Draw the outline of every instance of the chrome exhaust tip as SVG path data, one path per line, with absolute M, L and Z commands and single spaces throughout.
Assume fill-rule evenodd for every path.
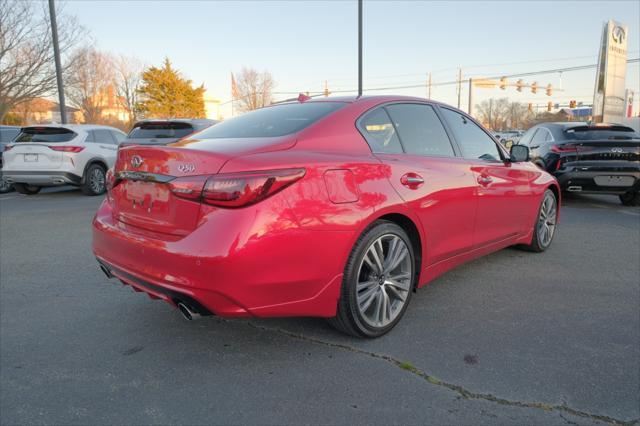
M 177 307 L 182 316 L 187 320 L 190 321 L 196 320 L 201 318 L 200 314 L 190 309 L 187 305 L 182 302 L 178 302 Z
M 582 191 L 582 187 L 580 186 L 569 186 L 567 189 L 568 192 L 580 192 Z

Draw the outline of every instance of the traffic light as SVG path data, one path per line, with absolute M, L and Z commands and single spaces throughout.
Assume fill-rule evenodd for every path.
M 507 86 L 507 79 L 506 77 L 502 77 L 501 76 L 499 85 L 500 89 L 505 90 Z
M 553 107 L 553 104 L 550 100 L 547 104 L 547 112 L 551 112 Z
M 576 108 L 576 101 L 574 100 L 570 100 L 569 105 L 569 106 L 571 109 Z
M 534 94 L 538 93 L 537 92 L 538 86 L 537 82 L 533 82 L 531 85 L 531 92 Z
M 528 103 L 528 112 L 531 112 L 529 113 L 533 112 L 533 105 L 532 103 Z
M 521 93 L 524 85 L 524 83 L 522 79 L 518 79 L 516 83 L 516 90 Z
M 546 88 L 546 95 L 548 96 L 552 96 L 553 92 L 553 88 L 551 84 L 548 84 Z

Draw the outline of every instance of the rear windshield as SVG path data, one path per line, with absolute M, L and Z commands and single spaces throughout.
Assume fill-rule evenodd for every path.
M 243 138 L 266 137 L 276 137 L 291 134 L 301 130 L 345 105 L 341 102 L 311 102 L 307 103 L 283 104 L 264 108 L 249 112 L 238 117 L 224 121 L 197 134 L 199 139 L 222 138 Z
M 20 133 L 20 129 L 18 128 L 0 128 L 0 143 L 8 143 L 14 140 L 15 137 Z
M 161 123 L 143 123 L 133 128 L 127 137 L 130 139 L 151 139 L 174 138 L 181 138 L 190 134 L 194 131 L 193 127 L 190 123 L 176 122 L 163 122 Z
M 582 126 L 565 130 L 565 134 L 567 135 L 567 139 L 584 141 L 603 140 L 618 140 L 639 139 L 640 135 L 631 128 L 623 126 L 599 127 L 592 127 Z
M 73 139 L 76 135 L 76 133 L 68 129 L 63 128 L 37 127 L 31 127 L 29 128 L 23 128 L 18 136 L 15 140 L 15 142 L 45 142 L 49 143 L 54 142 L 67 142 Z

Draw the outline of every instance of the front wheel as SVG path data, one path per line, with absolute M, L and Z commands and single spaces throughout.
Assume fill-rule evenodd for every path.
M 82 183 L 81 188 L 82 192 L 86 195 L 94 196 L 103 194 L 106 190 L 106 172 L 104 167 L 98 164 L 92 164 L 86 171 L 83 184 Z
M 637 192 L 628 192 L 619 196 L 619 198 L 622 204 L 626 206 L 640 206 L 640 191 L 635 191 Z
M 34 195 L 40 192 L 41 188 L 41 187 L 26 184 L 22 183 L 14 183 L 13 186 L 16 191 L 21 194 L 28 195 Z
M 340 298 L 338 304 L 336 317 L 330 319 L 330 323 L 339 330 L 351 335 L 361 337 L 378 337 L 390 331 L 401 319 L 409 303 L 416 278 L 413 247 L 409 238 L 404 230 L 396 224 L 385 221 L 378 221 L 364 231 L 354 246 L 348 260 L 344 273 Z
M 539 210 L 537 219 L 534 228 L 533 237 L 531 243 L 523 247 L 524 249 L 535 252 L 543 252 L 550 246 L 554 236 L 557 224 L 557 208 L 558 208 L 556 196 L 549 188 L 544 193 Z

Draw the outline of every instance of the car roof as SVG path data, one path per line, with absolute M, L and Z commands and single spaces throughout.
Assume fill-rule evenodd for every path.
M 55 123 L 51 124 L 37 124 L 25 126 L 21 128 L 37 128 L 41 127 L 48 128 L 65 128 L 71 130 L 77 130 L 84 131 L 96 129 L 102 129 L 122 131 L 114 127 L 102 125 L 90 124 L 62 124 Z

